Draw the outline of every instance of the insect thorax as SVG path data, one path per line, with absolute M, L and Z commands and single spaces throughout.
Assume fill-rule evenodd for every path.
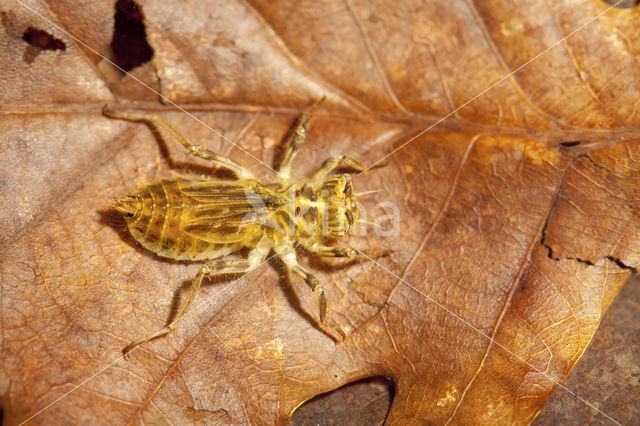
M 300 238 L 339 238 L 349 235 L 353 232 L 353 227 L 358 215 L 356 203 L 352 189 L 351 178 L 347 175 L 340 175 L 326 180 L 319 188 L 315 189 L 312 182 L 306 182 L 296 190 L 295 199 L 296 235 Z

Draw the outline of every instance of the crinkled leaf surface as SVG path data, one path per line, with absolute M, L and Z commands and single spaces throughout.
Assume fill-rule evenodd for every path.
M 387 422 L 530 423 L 582 355 L 609 304 L 640 261 L 640 134 L 639 9 L 612 9 L 554 47 L 550 46 L 608 8 L 600 1 L 509 2 L 485 0 L 412 2 L 312 1 L 171 1 L 141 2 L 154 59 L 116 83 L 107 83 L 99 55 L 112 39 L 114 1 L 1 1 L 0 266 L 1 363 L 0 390 L 6 423 L 20 422 L 73 390 L 32 420 L 41 423 L 79 422 L 151 424 L 285 422 L 295 408 L 313 396 L 367 376 L 388 376 L 395 382 L 396 394 Z M 308 258 L 304 262 L 323 281 L 329 305 L 329 322 L 348 334 L 343 342 L 335 342 L 317 326 L 315 297 L 301 282 L 284 278 L 277 264 L 266 264 L 242 278 L 204 286 L 194 307 L 173 334 L 145 345 L 123 361 L 120 351 L 129 341 L 164 325 L 199 265 L 166 261 L 136 246 L 111 208 L 112 199 L 164 175 L 209 172 L 207 164 L 190 158 L 173 143 L 163 146 L 144 125 L 107 119 L 100 113 L 103 103 L 137 101 L 139 107 L 162 115 L 192 140 L 240 161 L 266 181 L 271 172 L 250 155 L 271 166 L 275 149 L 303 107 L 324 95 L 328 98 L 315 116 L 296 165 L 300 177 L 330 155 L 347 153 L 372 163 L 416 135 L 420 136 L 388 158 L 388 165 L 354 178 L 357 190 L 384 189 L 366 199 L 369 218 L 388 213 L 379 203 L 395 204 L 400 221 L 391 236 L 370 232 L 348 239 L 352 246 L 394 248 L 395 254 L 378 262 L 327 268 Z M 67 50 L 45 50 L 29 57 L 22 33 L 32 25 L 63 41 Z M 463 107 L 425 134 L 420 133 L 463 103 Z M 193 117 L 166 106 L 169 99 L 182 105 Z M 502 78 L 541 52 L 542 56 L 507 78 Z M 214 134 L 208 127 L 218 130 L 242 149 Z M 142 86 L 136 78 L 163 95 L 165 100 Z

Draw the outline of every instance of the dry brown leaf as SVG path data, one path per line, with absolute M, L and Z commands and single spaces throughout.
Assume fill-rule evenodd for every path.
M 640 414 L 640 279 L 636 274 L 635 279 L 630 280 L 623 288 L 609 308 L 587 350 L 563 384 L 577 394 L 584 396 L 591 395 L 592 401 L 596 401 L 599 407 L 623 424 L 634 424 Z M 536 419 L 535 424 L 539 426 L 580 422 L 584 424 L 602 423 L 603 419 L 598 413 L 568 392 L 557 391 L 552 397 L 547 405 Z
M 388 376 L 395 382 L 395 397 L 387 422 L 524 423 L 531 422 L 582 355 L 609 304 L 640 260 L 640 153 L 638 123 L 640 29 L 637 9 L 612 9 L 588 24 L 608 6 L 598 1 L 558 2 L 437 1 L 421 3 L 257 1 L 142 3 L 153 59 L 115 84 L 104 75 L 100 56 L 112 38 L 113 0 L 79 6 L 69 1 L 4 0 L 0 5 L 1 72 L 0 237 L 1 392 L 5 423 L 17 423 L 48 407 L 32 421 L 43 423 L 283 423 L 296 407 L 312 397 L 363 377 Z M 270 170 L 181 111 L 168 111 L 132 77 L 140 79 L 269 166 L 276 148 L 302 107 L 326 94 L 327 101 L 313 119 L 309 137 L 299 156 L 300 176 L 330 154 L 345 152 L 372 163 L 416 135 L 421 135 L 388 158 L 388 166 L 355 178 L 357 189 L 385 189 L 366 201 L 374 215 L 377 201 L 397 204 L 402 220 L 397 236 L 352 237 L 353 246 L 393 248 L 396 254 L 379 262 L 325 270 L 312 261 L 311 266 L 326 287 L 331 322 L 349 331 L 346 339 L 338 344 L 317 328 L 314 296 L 300 281 L 283 279 L 276 265 L 264 265 L 242 279 L 208 285 L 179 328 L 168 337 L 148 343 L 124 361 L 119 351 L 132 339 L 163 326 L 198 265 L 165 261 L 138 247 L 123 230 L 123 224 L 111 210 L 111 200 L 151 180 L 174 173 L 169 157 L 187 172 L 209 170 L 172 144 L 163 148 L 144 125 L 106 119 L 100 112 L 103 103 L 141 100 L 140 108 L 159 112 L 192 140 L 233 157 L 267 180 Z M 22 35 L 32 25 L 65 43 L 66 50 L 30 50 Z M 500 79 L 582 25 L 589 24 L 508 78 Z M 427 132 L 421 131 L 499 81 L 494 87 Z M 583 397 L 598 405 L 597 394 Z

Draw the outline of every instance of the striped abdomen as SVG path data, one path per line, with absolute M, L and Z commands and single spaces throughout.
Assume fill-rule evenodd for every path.
M 246 193 L 246 187 L 234 182 L 225 182 L 197 179 L 175 178 L 161 180 L 140 189 L 127 197 L 117 200 L 116 210 L 122 212 L 131 234 L 145 248 L 161 256 L 182 260 L 195 260 L 212 259 L 234 252 L 245 246 L 250 246 L 254 238 L 246 232 L 259 233 L 261 228 L 253 223 L 247 223 L 247 219 L 255 209 Z

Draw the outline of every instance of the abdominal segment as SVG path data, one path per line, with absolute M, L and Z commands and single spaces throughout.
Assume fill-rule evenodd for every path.
M 115 208 L 121 211 L 127 207 L 129 212 L 124 214 L 130 233 L 145 248 L 161 256 L 179 260 L 202 260 L 216 258 L 236 251 L 244 246 L 240 232 L 229 232 L 229 221 L 224 221 L 224 214 L 230 210 L 218 201 L 220 214 L 217 220 L 203 221 L 203 211 L 214 209 L 216 202 L 210 203 L 204 202 L 189 195 L 189 189 L 201 181 L 181 178 L 161 180 L 140 189 L 128 197 L 118 201 L 119 206 Z

